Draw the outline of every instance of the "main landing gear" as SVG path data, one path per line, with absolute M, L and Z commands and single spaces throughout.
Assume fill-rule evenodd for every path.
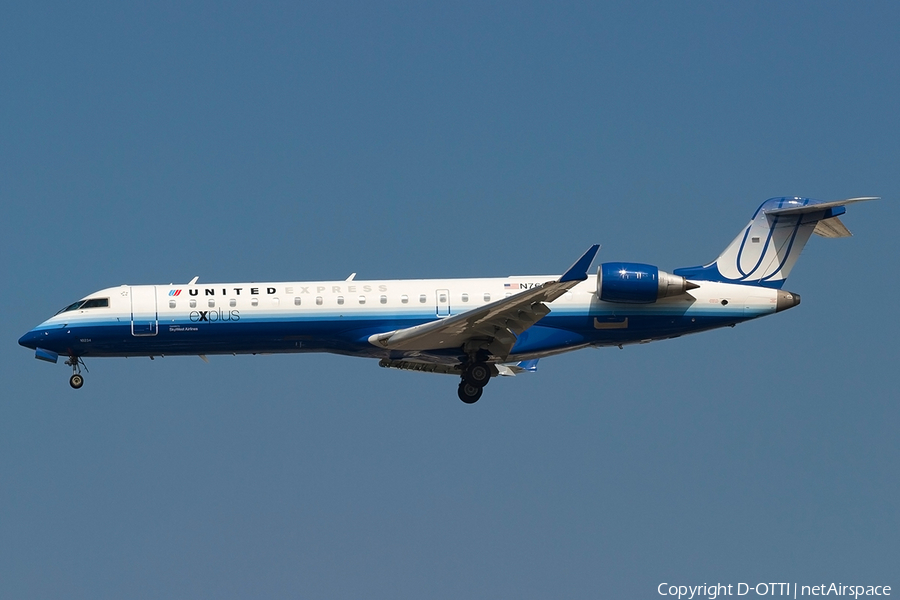
M 473 362 L 466 366 L 463 371 L 461 382 L 458 389 L 458 396 L 465 404 L 472 404 L 478 401 L 482 395 L 483 389 L 489 382 L 492 376 L 491 368 L 487 363 L 481 362 Z
M 81 367 L 84 366 L 86 372 L 87 370 L 81 357 L 71 356 L 64 364 L 71 366 L 73 370 L 73 373 L 69 380 L 70 386 L 74 389 L 80 389 L 84 383 L 84 378 L 81 374 Z

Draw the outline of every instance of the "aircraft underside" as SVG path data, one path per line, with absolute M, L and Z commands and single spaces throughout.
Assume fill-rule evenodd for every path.
M 633 314 L 597 317 L 548 317 L 522 334 L 508 355 L 500 357 L 483 353 L 478 361 L 469 361 L 464 347 L 423 350 L 394 350 L 376 347 L 366 339 L 374 333 L 418 325 L 418 321 L 367 322 L 342 320 L 327 322 L 291 321 L 259 323 L 211 323 L 198 327 L 193 323 L 160 323 L 154 335 L 134 336 L 130 324 L 69 327 L 63 330 L 33 332 L 42 348 L 70 357 L 68 362 L 73 368 L 73 387 L 79 387 L 84 380 L 79 370 L 84 358 L 121 357 L 208 356 L 214 355 L 328 353 L 365 358 L 378 359 L 383 367 L 454 375 L 466 379 L 473 362 L 480 366 L 468 378 L 472 380 L 466 401 L 477 395 L 492 377 L 507 373 L 502 364 L 536 360 L 587 347 L 621 346 L 671 338 L 737 323 L 747 319 L 734 315 L 718 317 L 663 316 Z

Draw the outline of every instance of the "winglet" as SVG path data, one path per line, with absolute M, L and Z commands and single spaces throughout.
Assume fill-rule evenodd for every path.
M 588 278 L 587 271 L 591 265 L 601 245 L 595 244 L 588 249 L 560 278 L 558 282 L 579 281 L 583 281 Z
M 531 359 L 533 360 L 521 361 L 516 364 L 517 367 L 525 371 L 536 372 L 539 359 Z

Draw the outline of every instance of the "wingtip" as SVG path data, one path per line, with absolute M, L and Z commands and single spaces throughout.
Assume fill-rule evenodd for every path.
M 600 244 L 594 244 L 560 277 L 559 282 L 576 281 L 583 281 L 587 279 L 587 271 L 594 259 L 600 248 Z

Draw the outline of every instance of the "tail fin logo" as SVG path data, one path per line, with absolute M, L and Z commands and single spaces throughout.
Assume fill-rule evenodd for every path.
M 758 285 L 774 288 L 781 288 L 812 234 L 816 233 L 825 237 L 846 237 L 850 234 L 837 217 L 844 213 L 844 204 L 876 199 L 871 197 L 857 198 L 831 202 L 823 202 L 806 198 L 785 197 L 769 199 L 760 206 L 749 223 L 713 263 L 702 266 L 677 269 L 673 272 L 688 279 L 707 280 Z

